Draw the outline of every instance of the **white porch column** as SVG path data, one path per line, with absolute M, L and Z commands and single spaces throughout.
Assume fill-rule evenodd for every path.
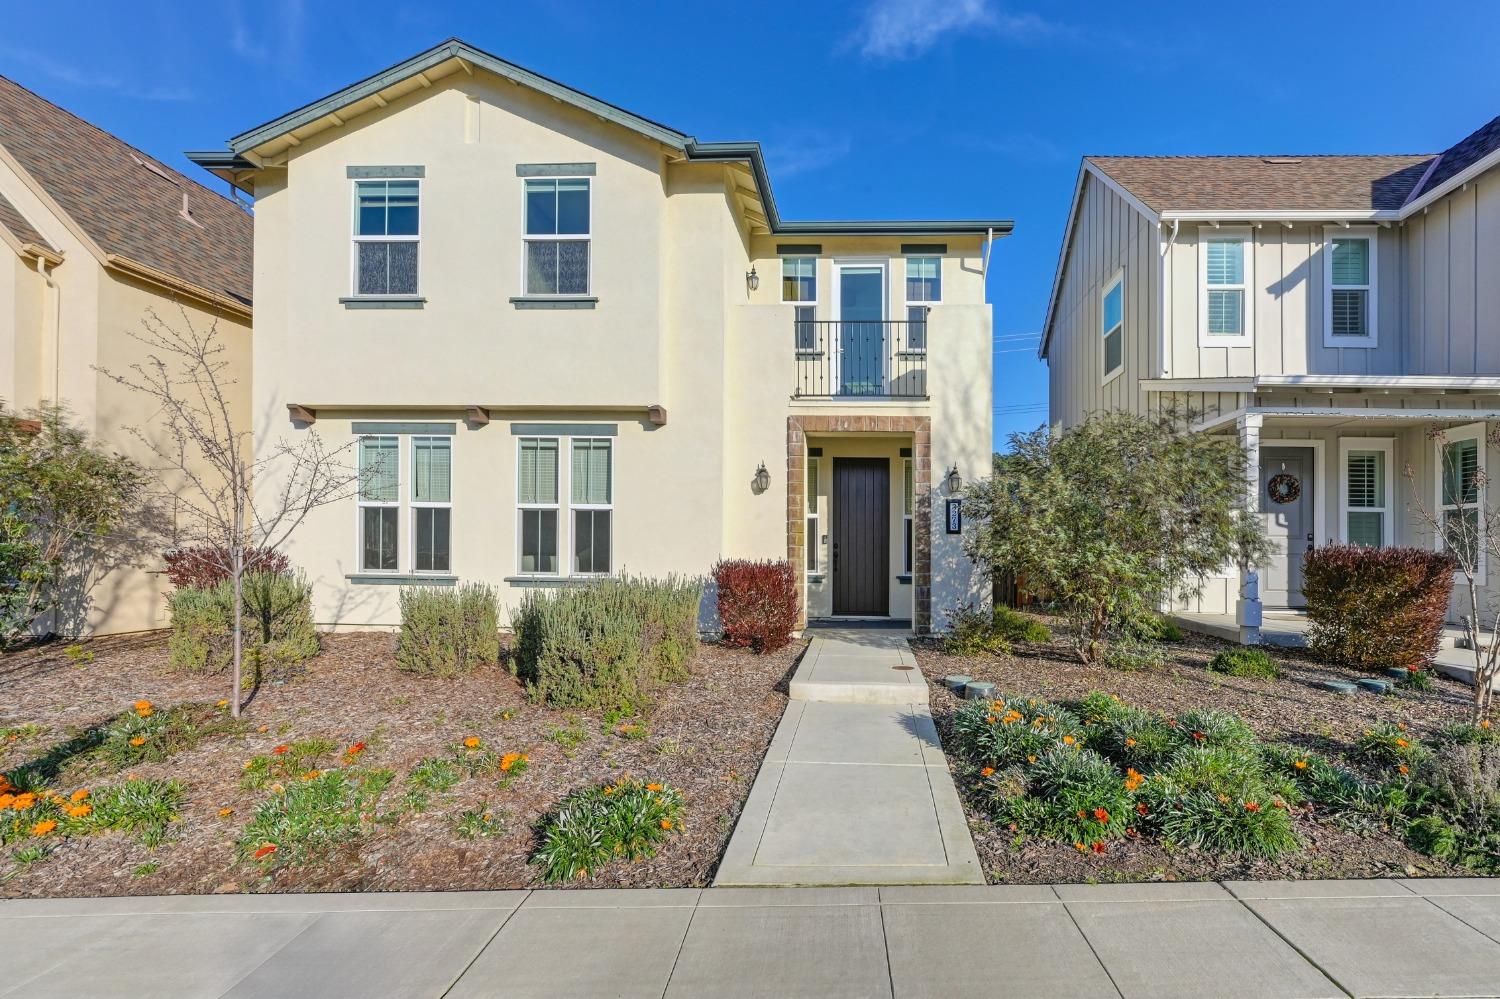
M 1260 644 L 1263 607 L 1259 595 L 1259 575 L 1257 566 L 1240 566 L 1238 576 L 1239 587 L 1236 605 L 1236 618 L 1240 643 L 1248 645 Z M 1239 416 L 1236 422 L 1239 443 L 1247 455 L 1246 482 L 1249 510 L 1253 513 L 1258 509 L 1261 473 L 1260 456 L 1260 442 L 1263 417 L 1257 413 Z

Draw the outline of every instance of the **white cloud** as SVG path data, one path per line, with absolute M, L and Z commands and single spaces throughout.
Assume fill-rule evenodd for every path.
M 306 32 L 306 9 L 304 0 L 277 0 L 267 6 L 254 26 L 249 20 L 239 2 L 228 5 L 229 43 L 233 52 L 245 61 L 263 64 L 275 63 L 283 68 L 300 69 Z
M 997 8 L 988 0 L 871 0 L 863 21 L 848 41 L 866 58 L 894 61 L 918 57 L 946 38 L 969 34 L 980 34 L 1020 41 L 1030 41 L 1057 34 L 1062 28 L 1032 13 L 1010 13 Z
M 766 148 L 766 156 L 772 173 L 776 176 L 787 177 L 822 169 L 844 159 L 852 149 L 852 137 L 816 130 L 801 130 L 785 134 L 768 142 Z
M 0 44 L 0 58 L 30 69 L 55 84 L 70 88 L 109 91 L 139 100 L 168 102 L 191 100 L 193 95 L 185 88 L 163 85 L 142 86 L 114 75 L 88 69 L 50 57 L 37 51 Z

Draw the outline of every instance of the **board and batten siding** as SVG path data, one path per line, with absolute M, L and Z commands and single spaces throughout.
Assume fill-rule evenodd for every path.
M 1401 321 L 1401 238 L 1395 229 L 1377 228 L 1377 346 L 1332 348 L 1324 346 L 1326 280 L 1324 255 L 1331 245 L 1324 225 L 1266 222 L 1250 229 L 1249 244 L 1253 247 L 1251 343 L 1240 346 L 1200 346 L 1200 314 L 1199 263 L 1200 237 L 1214 232 L 1214 227 L 1185 222 L 1167 251 L 1164 293 L 1171 306 L 1167 312 L 1168 378 L 1206 378 L 1285 374 L 1402 374 L 1404 336 Z
M 1093 411 L 1123 410 L 1144 414 L 1148 404 L 1139 380 L 1154 377 L 1159 310 L 1157 288 L 1158 239 L 1151 222 L 1106 185 L 1087 175 L 1064 266 L 1049 346 L 1050 423 L 1067 427 L 1080 423 Z M 1102 385 L 1102 292 L 1123 269 L 1123 373 Z
M 1412 216 L 1402 226 L 1401 238 L 1405 256 L 1403 325 L 1409 330 L 1405 360 L 1407 373 L 1433 375 L 1500 375 L 1500 253 L 1500 170 L 1491 170 Z

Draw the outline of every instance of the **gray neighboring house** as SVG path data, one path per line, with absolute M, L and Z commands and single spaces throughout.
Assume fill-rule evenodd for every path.
M 1476 519 L 1476 509 L 1496 504 L 1482 473 L 1499 457 L 1485 436 L 1500 414 L 1500 117 L 1441 153 L 1398 155 L 1305 155 L 1144 157 L 1100 156 L 1082 160 L 1039 351 L 1049 366 L 1051 424 L 1066 428 L 1101 410 L 1190 411 L 1194 431 L 1236 436 L 1253 456 L 1251 481 L 1279 555 L 1256 571 L 1265 615 L 1303 607 L 1301 553 L 1326 543 L 1441 546 L 1414 513 L 1415 498 L 1449 518 Z M 1209 580 L 1202 597 L 1174 608 L 1249 642 L 1260 639 L 1259 615 L 1237 567 Z M 1490 589 L 1500 596 L 1500 566 L 1494 566 Z

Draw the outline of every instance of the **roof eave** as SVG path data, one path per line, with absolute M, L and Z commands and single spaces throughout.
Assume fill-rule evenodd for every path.
M 1159 214 L 1160 219 L 1166 221 L 1199 221 L 1207 223 L 1247 221 L 1298 222 L 1318 221 L 1341 222 L 1389 222 L 1400 221 L 1401 211 L 1393 209 L 1373 209 L 1253 210 L 1224 208 L 1208 210 L 1197 209 L 1187 210 L 1164 209 Z
M 1487 171 L 1500 165 L 1500 149 L 1497 149 L 1430 190 L 1424 192 L 1403 206 L 1399 213 L 1401 218 L 1406 218 L 1423 209 Z M 1427 180 L 1424 176 L 1417 189 Z

